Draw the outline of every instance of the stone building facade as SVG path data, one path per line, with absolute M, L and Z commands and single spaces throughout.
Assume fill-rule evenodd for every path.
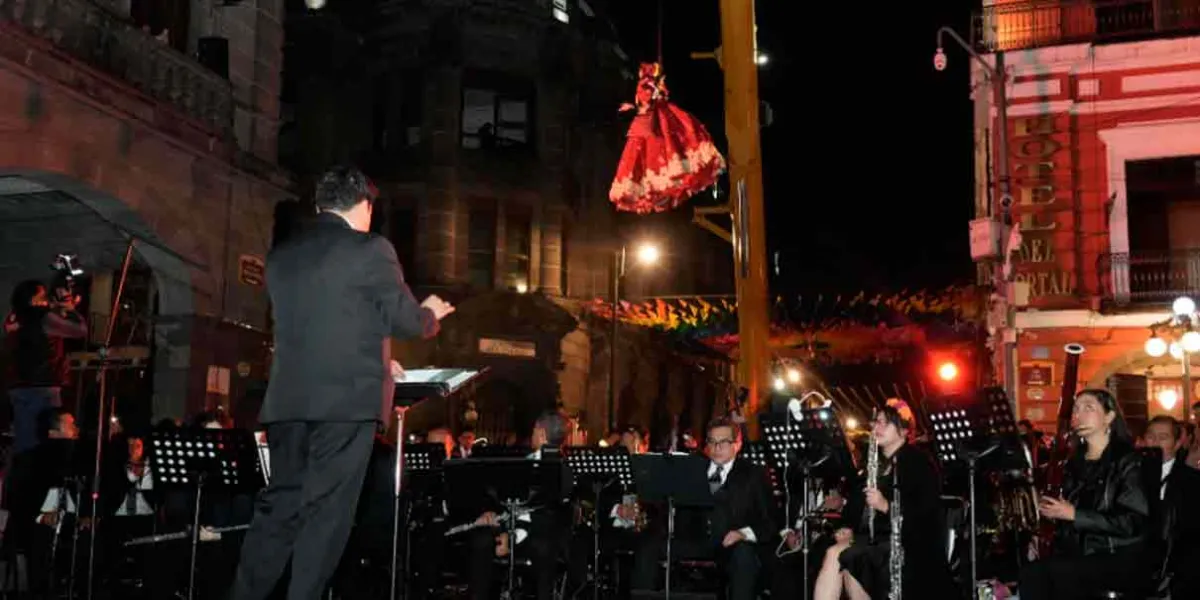
M 116 280 L 129 239 L 134 240 L 130 272 L 116 321 L 113 352 L 128 362 L 112 379 L 146 381 L 146 385 L 118 386 L 118 412 L 177 418 L 241 394 L 252 378 L 262 378 L 267 359 L 268 309 L 259 271 L 270 240 L 273 206 L 287 195 L 288 178 L 275 166 L 282 43 L 282 0 L 232 3 L 203 0 L 53 0 L 4 0 L 0 2 L 0 253 L 0 288 L 7 290 L 26 277 L 49 279 L 48 265 L 57 253 L 76 253 L 87 273 L 85 294 L 95 343 L 103 341 Z M 82 377 L 82 398 L 94 392 L 90 377 Z M 78 361 L 86 366 L 96 356 L 83 347 Z M 153 390 L 153 397 L 138 398 L 136 390 Z

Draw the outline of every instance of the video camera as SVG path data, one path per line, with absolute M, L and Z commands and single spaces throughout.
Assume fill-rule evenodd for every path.
M 51 294 L 56 302 L 69 302 L 74 296 L 74 288 L 75 278 L 85 273 L 78 265 L 78 257 L 73 254 L 58 254 L 52 263 L 51 268 L 55 273 L 50 286 Z

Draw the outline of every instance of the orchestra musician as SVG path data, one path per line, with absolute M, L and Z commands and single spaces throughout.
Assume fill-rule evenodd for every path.
M 1200 570 L 1193 568 L 1200 563 L 1200 512 L 1196 508 L 1200 502 L 1200 472 L 1187 467 L 1184 462 L 1187 450 L 1182 445 L 1182 425 L 1170 416 L 1158 415 L 1150 420 L 1143 438 L 1146 457 L 1144 472 L 1148 500 L 1150 507 L 1150 532 L 1149 536 L 1152 579 L 1160 592 L 1168 592 L 1171 598 L 1200 598 Z
M 1149 509 L 1142 473 L 1142 460 L 1135 450 L 1127 425 L 1120 415 L 1116 398 L 1105 389 L 1086 389 L 1076 395 L 1071 417 L 1071 428 L 1081 440 L 1064 468 L 1063 498 L 1041 497 L 1038 508 L 1042 517 L 1056 520 L 1053 555 L 1027 565 L 1019 573 L 1019 593 L 1022 600 L 1056 599 L 1061 600 L 1093 598 L 1110 591 L 1138 594 L 1147 578 L 1142 557 Z
M 707 523 L 705 540 L 688 539 L 686 529 L 676 527 L 680 535 L 673 543 L 673 558 L 716 558 L 729 591 L 729 600 L 751 600 L 756 597 L 763 565 L 768 563 L 777 541 L 776 510 L 767 473 L 763 468 L 739 457 L 743 442 L 742 429 L 730 419 L 716 419 L 707 428 L 706 450 L 710 463 L 708 470 L 709 484 L 714 496 L 714 508 L 705 515 Z M 633 590 L 648 590 L 655 586 L 660 574 L 659 564 L 665 553 L 666 530 L 660 518 L 652 530 L 646 532 L 636 553 L 632 584 Z
M 455 309 L 435 295 L 418 304 L 405 282 L 394 247 L 386 238 L 369 233 L 376 188 L 359 170 L 340 166 L 324 174 L 317 182 L 314 201 L 320 213 L 303 229 L 271 250 L 267 260 L 266 280 L 274 315 L 274 352 L 269 385 L 260 418 L 266 429 L 271 463 L 271 481 L 259 497 L 230 595 L 233 600 L 259 600 L 268 597 L 290 563 L 289 600 L 314 600 L 322 596 L 347 543 L 378 426 L 391 415 L 394 379 L 390 369 L 390 338 L 432 337 L 439 331 L 439 321 Z
M 507 532 L 495 533 L 502 524 L 495 511 L 488 511 L 479 516 L 474 523 L 483 526 L 474 532 L 470 540 L 469 578 L 470 596 L 473 600 L 492 600 L 498 596 L 494 590 L 500 568 L 495 559 L 507 557 L 509 552 L 517 552 L 530 560 L 536 599 L 549 600 L 553 597 L 558 557 L 568 555 L 571 514 L 567 506 L 551 504 L 520 518 L 515 543 Z M 559 411 L 549 411 L 538 417 L 533 429 L 531 446 L 536 449 L 527 457 L 531 460 L 548 461 L 562 460 L 558 452 L 565 444 L 570 433 L 570 421 Z
M 873 517 L 865 509 L 855 527 L 840 527 L 835 534 L 835 544 L 828 549 L 814 588 L 814 600 L 838 600 L 844 592 L 852 600 L 885 600 L 890 590 L 889 561 L 891 553 L 889 512 L 896 488 L 900 492 L 903 516 L 900 544 L 904 551 L 904 568 L 901 576 L 904 595 L 910 598 L 954 598 L 952 581 L 945 550 L 946 526 L 940 499 L 941 481 L 931 456 L 908 442 L 915 437 L 914 417 L 910 407 L 902 401 L 893 398 L 878 413 L 872 430 L 882 454 L 877 488 L 866 488 L 861 496 L 867 506 L 874 509 L 875 539 L 870 540 L 868 520 Z

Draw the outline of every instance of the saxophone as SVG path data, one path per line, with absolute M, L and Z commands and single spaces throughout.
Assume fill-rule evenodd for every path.
M 874 489 L 878 487 L 879 453 L 878 442 L 873 430 L 870 435 L 867 460 L 866 487 L 869 489 Z M 869 538 L 872 543 L 875 541 L 875 510 L 869 506 L 867 508 L 867 515 L 869 534 Z M 878 410 L 872 418 L 872 424 L 874 423 Z
M 890 531 L 889 579 L 890 583 L 889 600 L 902 600 L 902 582 L 904 563 L 904 549 L 902 545 L 901 534 L 903 520 L 899 487 L 895 483 L 897 476 L 897 469 L 893 468 L 893 498 L 889 506 Z

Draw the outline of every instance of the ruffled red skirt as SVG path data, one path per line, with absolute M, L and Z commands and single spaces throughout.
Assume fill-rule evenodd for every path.
M 690 114 L 667 101 L 659 101 L 653 103 L 645 113 L 636 115 L 627 134 L 627 141 L 610 190 L 610 200 L 618 210 L 643 214 L 673 209 L 701 191 L 715 184 L 725 168 L 725 162 L 702 123 Z

